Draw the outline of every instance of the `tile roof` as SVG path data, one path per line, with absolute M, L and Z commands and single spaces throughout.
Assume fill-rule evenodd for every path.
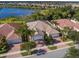
M 21 28 L 21 24 L 19 23 L 9 23 L 9 25 L 17 29 Z
M 1 27 L 0 28 L 0 34 L 4 35 L 5 36 L 6 36 L 13 30 L 12 27 L 7 24 L 4 24 L 4 25 L 5 26 L 2 26 L 3 25 L 3 23 L 1 26 L 0 24 Z
M 38 21 L 31 22 L 27 23 L 27 24 L 30 30 L 31 29 L 35 29 L 35 28 L 41 31 L 44 31 L 50 34 L 56 33 L 60 33 L 58 31 L 52 28 L 46 23 L 42 21 L 38 20 Z
M 72 28 L 74 25 L 75 24 L 68 19 L 60 19 L 58 20 L 57 21 L 58 25 L 63 28 L 64 27 L 68 27 Z
M 62 27 L 62 28 L 67 26 L 71 28 L 75 28 L 79 29 L 79 22 L 72 22 L 71 20 L 67 19 L 58 19 L 60 20 L 56 20 L 59 26 Z
M 6 39 L 19 39 L 17 38 L 21 39 L 20 38 L 16 33 L 12 33 L 12 35 L 11 35 Z
M 4 35 L 4 37 L 5 35 L 7 39 L 11 38 L 12 39 L 18 38 L 18 36 L 15 32 L 14 29 L 15 28 L 8 24 L 0 24 L 0 34 Z M 13 31 L 13 32 L 12 33 L 12 31 Z

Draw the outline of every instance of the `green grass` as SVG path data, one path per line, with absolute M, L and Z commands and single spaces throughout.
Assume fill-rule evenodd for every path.
M 23 56 L 27 56 L 28 54 L 27 50 L 26 52 L 22 52 L 21 55 Z
M 53 50 L 57 49 L 57 46 L 49 46 L 47 47 L 51 50 Z

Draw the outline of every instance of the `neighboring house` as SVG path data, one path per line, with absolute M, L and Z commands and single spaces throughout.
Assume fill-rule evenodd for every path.
M 79 22 L 75 21 L 76 20 L 64 19 L 60 19 L 55 21 L 59 24 L 57 26 L 61 29 L 63 29 L 65 27 L 73 28 L 74 30 L 79 31 Z
M 23 42 L 22 41 L 20 36 L 16 34 L 14 29 L 16 29 L 9 24 L 0 24 L 0 34 L 4 35 L 6 37 L 8 44 L 15 44 Z
M 67 19 L 58 19 L 60 20 L 56 20 L 57 24 L 57 26 L 61 29 L 63 29 L 65 27 L 73 28 L 74 25 L 72 21 L 71 23 L 71 20 Z
M 28 22 L 27 25 L 29 27 L 29 29 L 33 30 L 32 29 L 35 30 L 36 32 L 41 33 L 42 32 L 44 34 L 45 31 L 49 37 L 50 34 L 52 36 L 52 38 L 57 37 L 59 36 L 59 32 L 58 31 L 52 28 L 51 28 L 51 26 L 48 25 L 47 23 L 45 23 L 44 21 L 40 21 L 41 20 L 33 21 L 33 22 Z M 36 38 L 35 39 L 37 38 L 37 39 L 40 39 L 41 37 L 40 35 L 44 36 L 44 35 L 42 35 L 42 34 L 38 35 L 35 36 Z M 36 36 L 37 36 L 37 37 Z

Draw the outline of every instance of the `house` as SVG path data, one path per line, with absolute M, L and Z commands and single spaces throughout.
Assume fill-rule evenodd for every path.
M 79 22 L 74 20 L 68 19 L 60 19 L 55 21 L 58 23 L 57 27 L 60 27 L 58 28 L 63 29 L 65 27 L 73 28 L 74 30 L 79 31 Z
M 20 36 L 16 34 L 14 28 L 15 30 L 15 28 L 8 24 L 0 24 L 0 34 L 1 34 L 5 36 L 8 43 L 9 44 L 15 44 L 23 42 L 22 41 Z
M 49 36 L 49 35 L 52 36 L 52 38 L 57 37 L 59 36 L 59 32 L 56 30 L 55 29 L 51 28 L 51 26 L 49 26 L 48 24 L 43 21 L 40 21 L 41 20 L 33 21 L 33 22 L 28 22 L 27 25 L 29 27 L 29 29 L 31 29 L 31 30 L 33 29 L 34 30 L 38 33 L 43 33 L 39 35 L 39 34 L 34 36 L 34 38 L 33 39 L 39 39 L 44 36 L 44 32 L 46 32 L 47 35 Z M 42 35 L 41 37 L 40 35 Z M 42 35 L 43 34 L 43 35 Z

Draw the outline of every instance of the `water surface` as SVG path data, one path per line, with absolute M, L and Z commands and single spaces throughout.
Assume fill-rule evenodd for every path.
M 0 8 L 0 18 L 4 18 L 14 16 L 23 16 L 27 15 L 25 16 L 30 15 L 34 12 L 35 12 L 35 11 L 31 9 L 27 9 L 17 8 Z

